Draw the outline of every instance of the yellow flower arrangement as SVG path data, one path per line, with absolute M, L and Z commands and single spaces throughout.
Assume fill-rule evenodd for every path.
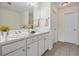
M 6 32 L 7 31 L 11 28 L 8 26 L 1 25 L 0 27 L 0 31 Z
M 24 28 L 29 29 L 33 28 L 32 24 L 24 24 L 26 25 L 23 24 L 19 26 L 21 27 L 19 28 Z
M 27 26 L 26 24 L 26 28 L 30 29 L 33 28 L 32 24 L 28 24 Z
M 23 28 L 27 27 L 23 24 L 18 26 L 21 28 Z

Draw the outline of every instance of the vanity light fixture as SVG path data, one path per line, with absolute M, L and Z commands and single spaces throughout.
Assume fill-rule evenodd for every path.
M 67 2 L 61 2 L 60 5 L 62 7 L 67 6 L 71 3 Z
M 27 2 L 27 5 L 32 5 L 30 6 L 37 7 L 38 5 L 38 3 L 36 2 Z
M 6 2 L 10 5 L 12 5 L 12 3 L 10 2 Z

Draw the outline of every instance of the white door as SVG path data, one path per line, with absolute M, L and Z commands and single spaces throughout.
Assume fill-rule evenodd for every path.
M 77 43 L 77 16 L 76 12 L 68 12 L 70 13 L 65 13 L 64 16 L 64 42 L 75 43 Z
M 27 45 L 27 56 L 37 56 L 38 54 L 37 49 L 38 51 L 37 46 L 37 42 L 35 42 L 29 45 Z

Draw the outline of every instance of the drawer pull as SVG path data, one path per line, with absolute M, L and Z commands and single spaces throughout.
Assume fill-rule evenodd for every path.
M 22 51 L 25 51 L 25 49 L 22 49 Z

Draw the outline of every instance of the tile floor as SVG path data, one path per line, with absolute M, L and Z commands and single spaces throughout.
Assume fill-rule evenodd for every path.
M 58 42 L 54 44 L 54 48 L 51 50 L 46 52 L 43 56 L 79 56 L 79 46 L 71 43 L 68 43 Z

